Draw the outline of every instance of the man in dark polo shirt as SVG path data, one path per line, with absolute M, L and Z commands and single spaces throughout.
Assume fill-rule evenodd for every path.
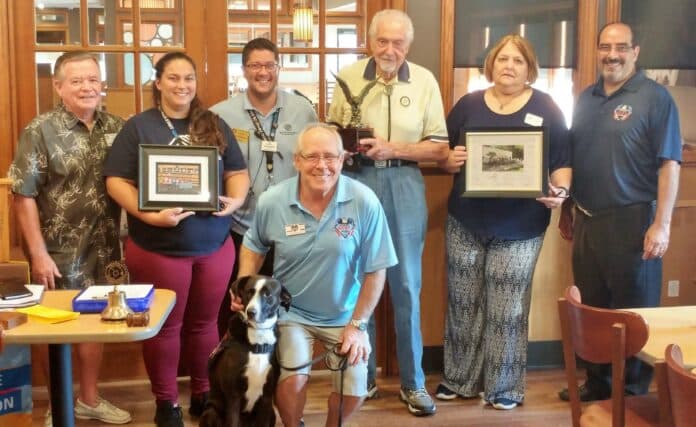
M 571 129 L 571 141 L 573 176 L 571 195 L 576 208 L 573 221 L 568 202 L 561 220 L 562 236 L 574 240 L 572 261 L 575 283 L 581 291 L 583 303 L 596 307 L 615 308 L 659 306 L 663 257 L 668 247 L 672 212 L 677 193 L 681 156 L 681 140 L 677 109 L 667 90 L 635 69 L 640 49 L 631 28 L 623 23 L 607 24 L 599 33 L 597 50 L 600 75 L 598 82 L 584 91 L 578 99 Z M 585 401 L 609 398 L 611 391 L 611 365 L 588 364 L 586 383 L 580 387 L 580 399 Z M 626 365 L 626 394 L 642 394 L 646 392 L 652 377 L 652 368 L 633 357 Z M 568 400 L 567 388 L 558 394 L 561 399 Z

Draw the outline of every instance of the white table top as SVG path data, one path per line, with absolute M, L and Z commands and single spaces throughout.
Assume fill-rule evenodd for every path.
M 658 360 L 663 359 L 666 347 L 670 344 L 677 344 L 681 348 L 685 365 L 689 368 L 696 368 L 696 306 L 675 306 L 673 307 L 643 308 L 629 310 L 639 314 L 645 319 L 649 327 L 649 337 L 647 343 L 637 356 L 652 365 Z
M 153 337 L 158 333 L 167 317 L 173 308 L 176 298 L 174 291 L 163 289 L 156 289 L 150 309 L 150 323 L 144 327 L 128 327 L 125 321 L 107 322 L 101 320 L 99 313 L 93 314 L 82 314 L 74 320 L 53 324 L 46 324 L 33 319 L 29 316 L 28 322 L 9 330 L 4 331 L 3 338 L 5 344 L 63 344 L 89 342 L 123 342 L 144 340 Z M 75 290 L 59 290 L 55 291 L 45 291 L 41 305 L 67 310 L 71 310 L 71 304 L 73 297 L 79 292 Z

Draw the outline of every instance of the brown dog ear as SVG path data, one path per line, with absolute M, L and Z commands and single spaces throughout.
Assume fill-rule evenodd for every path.
M 292 297 L 288 290 L 283 286 L 281 284 L 280 301 L 280 305 L 285 308 L 286 312 L 289 311 L 290 306 Z
M 230 291 L 236 296 L 240 296 L 239 291 L 238 293 L 239 288 L 244 286 L 251 276 L 241 276 L 243 277 L 238 277 L 230 286 Z

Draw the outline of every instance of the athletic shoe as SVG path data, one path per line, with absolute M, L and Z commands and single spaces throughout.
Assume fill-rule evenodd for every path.
M 518 403 L 512 400 L 505 398 L 497 398 L 493 401 L 492 405 L 495 409 L 504 410 L 509 410 L 513 409 L 517 407 Z
M 53 427 L 52 418 L 52 414 L 50 408 L 46 411 L 44 423 L 44 427 Z
M 365 400 L 377 399 L 379 396 L 378 389 L 376 383 L 372 382 L 370 384 L 370 381 L 367 385 L 367 394 Z
M 458 394 L 454 392 L 442 384 L 439 384 L 436 390 L 435 397 L 440 400 L 452 400 L 456 399 L 457 395 Z
M 402 388 L 400 390 L 400 398 L 407 406 L 410 413 L 417 416 L 433 415 L 436 411 L 436 407 L 431 397 L 425 388 L 421 388 L 416 390 L 406 390 Z
M 97 404 L 94 408 L 82 402 L 78 397 L 74 409 L 75 418 L 82 419 L 94 419 L 111 424 L 124 424 L 131 421 L 131 416 L 128 412 L 118 408 L 106 400 L 99 397 L 97 397 Z

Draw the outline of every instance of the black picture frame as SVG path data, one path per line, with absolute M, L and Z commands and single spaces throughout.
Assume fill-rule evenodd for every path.
M 179 207 L 191 211 L 217 211 L 219 207 L 219 193 L 220 189 L 219 178 L 218 152 L 216 147 L 208 146 L 176 146 L 141 144 L 139 148 L 139 164 L 138 179 L 139 209 L 145 211 L 157 211 L 168 208 Z
M 548 192 L 548 163 L 549 151 L 548 130 L 544 127 L 532 127 L 527 126 L 510 128 L 474 128 L 462 130 L 458 144 L 466 146 L 468 159 L 461 169 L 459 176 L 462 197 L 538 198 L 546 196 Z

